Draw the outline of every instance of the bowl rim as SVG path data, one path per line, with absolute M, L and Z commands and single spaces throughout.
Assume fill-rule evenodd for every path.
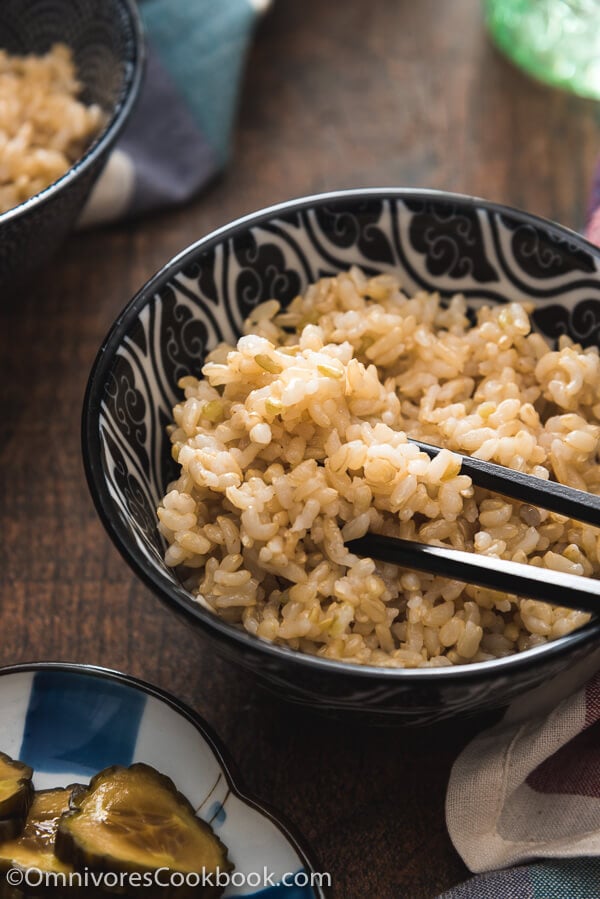
M 77 179 L 91 167 L 112 147 L 127 121 L 139 95 L 146 63 L 146 47 L 144 27 L 135 0 L 116 0 L 126 14 L 129 20 L 132 48 L 132 57 L 125 60 L 126 64 L 121 97 L 113 109 L 109 119 L 83 155 L 76 160 L 65 173 L 45 188 L 17 205 L 0 214 L 0 226 L 7 222 L 21 217 L 50 200 L 59 192 Z
M 459 665 L 424 668 L 389 668 L 371 665 L 359 665 L 300 652 L 262 639 L 226 622 L 194 600 L 190 593 L 147 564 L 114 509 L 102 470 L 101 443 L 98 422 L 107 374 L 111 367 L 119 345 L 132 323 L 160 289 L 199 251 L 208 251 L 225 240 L 280 215 L 336 201 L 363 201 L 367 199 L 413 201 L 434 201 L 457 204 L 472 210 L 483 209 L 544 230 L 583 249 L 600 261 L 600 248 L 567 227 L 517 208 L 473 196 L 433 189 L 381 187 L 337 190 L 284 201 L 240 217 L 197 240 L 176 254 L 147 281 L 120 312 L 101 344 L 90 372 L 83 402 L 81 429 L 82 454 L 87 483 L 97 512 L 111 540 L 124 559 L 142 581 L 163 604 L 218 639 L 254 655 L 262 655 L 292 667 L 312 669 L 316 673 L 340 675 L 356 681 L 378 679 L 387 681 L 436 682 L 486 680 L 505 673 L 528 669 L 535 660 L 548 660 L 561 655 L 564 649 L 584 646 L 597 640 L 600 630 L 600 615 L 570 634 L 531 649 L 505 657 Z
M 317 863 L 313 848 L 295 825 L 270 804 L 259 799 L 246 789 L 244 779 L 237 764 L 221 739 L 203 717 L 188 705 L 169 692 L 145 680 L 118 670 L 85 663 L 54 661 L 34 661 L 0 666 L 0 678 L 10 675 L 46 671 L 56 671 L 86 676 L 123 684 L 163 702 L 193 726 L 209 746 L 224 774 L 230 791 L 245 804 L 262 814 L 276 826 L 295 850 L 306 868 L 311 874 L 325 870 Z M 310 885 L 318 899 L 327 899 L 330 892 L 319 883 Z

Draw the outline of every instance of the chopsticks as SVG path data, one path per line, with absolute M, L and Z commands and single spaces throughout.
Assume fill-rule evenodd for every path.
M 470 476 L 475 485 L 525 503 L 545 509 L 600 528 L 600 497 L 553 481 L 549 481 L 487 461 L 484 461 L 462 453 L 454 453 L 461 457 L 461 474 Z M 417 446 L 432 459 L 440 452 L 441 448 L 408 437 L 409 442 Z
M 359 556 L 366 556 L 403 567 L 438 575 L 498 591 L 552 603 L 560 606 L 593 612 L 600 612 L 600 581 L 590 578 L 455 549 L 451 547 L 440 547 L 369 533 L 363 537 L 350 541 L 346 545 L 349 550 Z
M 595 612 L 600 611 L 600 581 L 582 576 L 446 547 L 435 546 L 369 533 L 362 537 L 348 542 L 346 547 L 356 555 L 367 556 L 407 568 L 439 575 L 490 589 L 513 594 L 572 608 Z M 460 453 L 461 459 L 461 474 L 469 475 L 475 485 L 531 505 L 537 506 L 596 527 L 600 527 L 600 497 L 580 490 L 533 476 Z M 409 438 L 409 441 L 433 458 L 440 452 L 441 448 Z

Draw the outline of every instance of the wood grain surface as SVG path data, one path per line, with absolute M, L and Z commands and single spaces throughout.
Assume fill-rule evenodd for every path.
M 83 475 L 79 433 L 80 413 L 88 372 L 101 340 L 120 309 L 151 274 L 186 244 L 241 214 L 290 197 L 334 188 L 378 185 L 435 187 L 474 194 L 515 205 L 579 229 L 584 222 L 586 198 L 600 144 L 599 106 L 534 83 L 503 60 L 486 39 L 478 0 L 373 0 L 278 0 L 259 27 L 248 59 L 230 168 L 198 199 L 186 207 L 127 224 L 78 234 L 18 298 L 0 298 L 0 533 L 0 664 L 46 659 L 96 663 L 138 675 L 174 693 L 202 713 L 227 744 L 250 790 L 285 813 L 311 841 L 322 869 L 333 875 L 332 899 L 428 899 L 469 876 L 446 834 L 443 801 L 449 770 L 459 750 L 484 720 L 424 731 L 368 730 L 351 721 L 341 725 L 290 709 L 261 694 L 247 675 L 218 659 L 209 644 L 200 642 L 139 583 L 110 543 L 94 511 Z

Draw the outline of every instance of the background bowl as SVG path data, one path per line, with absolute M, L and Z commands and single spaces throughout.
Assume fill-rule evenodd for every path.
M 286 303 L 317 278 L 357 264 L 367 272 L 394 271 L 408 292 L 422 287 L 449 296 L 461 290 L 472 304 L 533 300 L 535 327 L 551 340 L 566 332 L 586 345 L 600 341 L 600 250 L 566 229 L 527 214 L 478 199 L 430 191 L 368 190 L 333 193 L 294 201 L 248 216 L 202 239 L 169 262 L 131 301 L 105 340 L 91 374 L 84 406 L 83 447 L 88 480 L 97 509 L 112 539 L 136 572 L 165 603 L 214 640 L 217 649 L 248 668 L 283 697 L 330 712 L 351 710 L 371 719 L 423 723 L 504 705 L 515 696 L 571 668 L 593 652 L 600 664 L 598 619 L 573 634 L 512 657 L 450 668 L 394 670 L 355 665 L 300 654 L 258 639 L 223 621 L 193 601 L 163 561 L 163 541 L 157 530 L 155 508 L 175 470 L 165 429 L 179 394 L 175 384 L 182 375 L 199 372 L 204 353 L 220 340 L 235 341 L 244 318 L 255 305 L 273 296 Z
M 4 292 L 17 286 L 56 251 L 72 227 L 105 163 L 109 152 L 132 110 L 142 79 L 144 55 L 142 29 L 134 0 L 2 0 L 0 7 L 0 47 L 13 54 L 46 53 L 56 41 L 66 43 L 73 51 L 84 102 L 99 104 L 106 116 L 106 124 L 83 156 L 58 180 L 30 199 L 0 215 L 0 287 Z
M 308 885 L 311 873 L 319 870 L 310 861 L 300 839 L 275 813 L 242 793 L 224 750 L 206 723 L 173 697 L 148 684 L 122 674 L 90 666 L 54 663 L 38 663 L 0 669 L 0 750 L 29 764 L 34 770 L 34 787 L 44 789 L 87 781 L 100 770 L 114 764 L 128 765 L 144 761 L 170 777 L 227 847 L 238 876 L 270 871 L 275 882 L 286 874 L 299 874 L 297 885 L 284 890 L 268 887 L 259 895 L 265 899 L 284 895 L 294 899 L 325 899 L 321 888 Z M 224 896 L 258 896 L 253 877 L 245 886 L 228 888 Z

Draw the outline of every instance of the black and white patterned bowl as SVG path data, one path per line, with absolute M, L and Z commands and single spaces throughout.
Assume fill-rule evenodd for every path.
M 0 4 L 0 48 L 14 54 L 45 53 L 58 41 L 71 47 L 82 88 L 83 102 L 99 104 L 105 114 L 107 123 L 85 153 L 61 178 L 30 199 L 0 215 L 0 290 L 4 293 L 15 289 L 54 254 L 71 229 L 106 162 L 108 154 L 131 112 L 140 88 L 144 62 L 144 39 L 135 0 L 3 0 Z
M 572 232 L 528 214 L 477 199 L 431 191 L 369 189 L 335 193 L 293 201 L 250 215 L 200 240 L 171 261 L 143 287 L 119 317 L 100 350 L 90 378 L 84 407 L 83 450 L 89 485 L 104 526 L 128 562 L 160 599 L 215 641 L 215 648 L 253 671 L 259 679 L 288 699 L 330 711 L 352 710 L 373 719 L 419 723 L 504 705 L 513 697 L 569 669 L 595 652 L 600 665 L 600 625 L 597 620 L 573 634 L 516 656 L 449 669 L 391 670 L 356 666 L 305 655 L 262 641 L 228 624 L 195 603 L 163 561 L 163 543 L 156 526 L 155 506 L 175 471 L 165 429 L 178 396 L 177 381 L 182 375 L 199 372 L 204 352 L 220 340 L 236 340 L 242 321 L 256 304 L 274 296 L 286 303 L 315 279 L 357 264 L 367 272 L 394 271 L 409 292 L 422 287 L 448 296 L 461 290 L 474 306 L 484 302 L 533 301 L 535 326 L 552 341 L 565 331 L 586 345 L 600 342 L 600 250 Z

